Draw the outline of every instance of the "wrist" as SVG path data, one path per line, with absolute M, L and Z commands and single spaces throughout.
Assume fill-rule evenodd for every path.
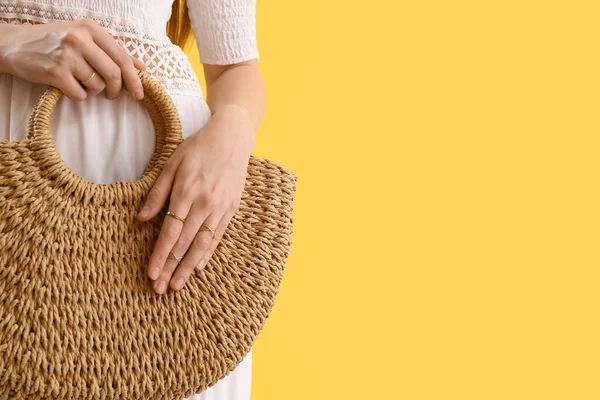
M 245 136 L 249 137 L 252 148 L 256 145 L 256 127 L 254 122 L 252 119 L 250 114 L 247 109 L 237 104 L 230 103 L 222 106 L 213 114 L 212 118 L 218 119 L 223 118 L 227 120 L 234 120 L 238 125 Z
M 236 118 L 242 121 L 247 126 L 249 131 L 254 135 L 256 128 L 248 110 L 241 106 L 237 104 L 233 103 L 229 103 L 222 106 L 212 115 L 214 116 L 218 114 L 219 117 L 224 116 L 229 118 L 231 117 Z

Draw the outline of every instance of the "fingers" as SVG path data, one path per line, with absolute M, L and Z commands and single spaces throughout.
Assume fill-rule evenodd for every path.
M 96 95 L 105 89 L 106 85 L 102 77 L 97 73 L 94 70 L 84 59 L 80 59 L 73 73 L 74 77 L 80 82 L 80 84 L 86 88 L 87 94 L 92 96 Z
M 143 88 L 141 81 L 137 73 L 137 69 L 135 68 L 133 60 L 129 58 L 129 54 L 126 54 L 127 58 L 124 62 L 125 65 L 121 64 L 122 68 L 122 73 L 123 79 L 128 90 L 133 97 L 138 100 L 142 99 L 144 95 Z
M 153 286 L 154 289 L 157 294 L 163 294 L 167 290 L 169 279 L 177 267 L 178 263 L 172 256 L 167 259 L 163 269 L 162 269 L 160 274 L 158 278 L 154 281 Z M 176 256 L 180 257 L 179 255 Z
M 40 38 L 26 42 L 15 52 L 18 63 L 10 69 L 13 74 L 37 83 L 44 83 L 59 88 L 69 98 L 79 101 L 84 100 L 89 94 L 94 95 L 105 89 L 108 99 L 119 97 L 124 81 L 126 88 L 134 98 L 141 100 L 143 96 L 143 87 L 137 70 L 147 70 L 144 62 L 132 56 L 111 36 L 109 32 L 91 19 L 82 19 L 77 21 L 52 24 L 40 24 Z M 94 72 L 98 74 L 90 78 Z M 79 82 L 85 82 L 83 86 Z
M 182 228 L 181 234 L 172 248 L 171 251 L 179 257 L 185 255 L 177 267 L 178 274 L 178 278 L 184 278 L 179 280 L 171 275 L 166 277 L 170 282 L 171 289 L 179 290 L 193 271 L 195 266 L 194 262 L 197 263 L 201 254 L 195 254 L 194 250 L 197 243 L 197 239 L 196 235 L 202 223 L 208 215 L 209 211 L 195 205 L 190 211 L 185 223 Z M 192 258 L 197 257 L 195 261 Z
M 148 274 L 151 280 L 155 280 L 154 286 L 157 293 L 162 294 L 166 288 L 175 267 L 171 262 L 176 260 L 168 260 L 169 254 L 172 250 L 177 242 L 180 238 L 184 223 L 174 217 L 167 215 L 164 219 L 162 227 L 157 241 L 149 262 L 149 267 Z M 170 211 L 181 217 L 187 221 L 187 216 L 192 205 L 191 201 L 188 201 L 175 198 L 170 203 Z M 180 258 L 185 254 L 185 250 L 180 254 L 174 251 L 173 254 Z
M 212 256 L 223 236 L 231 220 L 235 214 L 235 211 L 225 212 L 220 220 L 216 229 L 212 228 L 215 232 L 215 236 L 201 258 L 199 262 L 195 267 L 195 270 L 198 271 L 202 270 L 206 265 Z
M 137 216 L 138 220 L 145 221 L 154 218 L 164 205 L 171 194 L 171 190 L 175 176 L 176 164 L 175 158 L 171 157 L 164 165 L 161 173 L 148 194 L 143 208 Z M 179 236 L 181 221 L 170 217 L 165 217 L 158 240 L 149 261 L 148 270 L 148 276 L 153 280 L 158 279 L 171 248 L 160 244 L 165 241 L 173 243 Z M 180 205 L 176 210 L 171 210 L 185 219 L 190 206 L 186 210 Z M 175 240 L 170 238 L 175 236 Z
M 135 67 L 140 70 L 145 71 L 146 69 L 146 65 L 143 61 L 132 56 L 133 62 Z
M 82 101 L 87 98 L 87 94 L 84 88 L 80 85 L 79 81 L 75 79 L 71 73 L 58 73 L 60 74 L 50 81 L 52 85 L 59 88 L 66 96 L 72 100 L 77 101 Z
M 136 217 L 141 221 L 146 221 L 155 217 L 165 204 L 171 193 L 176 172 L 179 164 L 179 160 L 176 155 L 177 154 L 177 150 L 163 166 L 162 171 L 149 192 L 143 207 Z
M 106 59 L 102 60 L 107 75 L 103 75 L 107 83 L 107 98 L 111 99 L 118 96 L 122 87 L 122 82 L 124 82 L 128 90 L 133 97 L 139 100 L 143 99 L 143 89 L 141 81 L 137 74 L 136 68 L 141 62 L 135 62 L 133 57 L 131 57 L 123 47 L 117 43 L 115 39 L 105 30 L 98 26 L 98 28 L 92 30 L 92 36 L 96 44 L 111 61 L 110 66 Z M 98 54 L 96 57 L 100 58 Z
M 217 197 L 214 189 L 208 192 L 199 192 L 198 188 L 212 186 L 197 178 L 192 178 L 195 166 L 189 165 L 181 167 L 184 157 L 179 155 L 184 147 L 180 146 L 164 165 L 161 173 L 149 193 L 143 208 L 137 216 L 140 221 L 147 221 L 156 216 L 159 211 L 163 210 L 165 204 L 169 199 L 169 214 L 165 216 L 163 223 L 148 264 L 148 277 L 154 281 L 154 290 L 161 295 L 170 287 L 174 290 L 181 290 L 192 273 L 203 268 L 214 252 L 231 219 L 237 210 L 225 205 L 225 202 Z
M 152 214 L 156 214 L 156 209 L 162 209 L 165 202 L 165 193 L 170 196 L 169 211 L 185 220 L 190 211 L 193 201 L 188 194 L 180 189 L 181 183 L 177 188 L 173 183 L 173 190 L 170 189 L 171 185 L 165 182 L 169 180 L 173 181 L 172 177 L 172 166 L 168 161 L 165 165 L 169 164 L 166 169 L 166 174 L 164 168 L 153 188 L 155 193 L 152 198 L 148 197 L 145 207 L 148 206 Z M 173 248 L 180 236 L 184 223 L 177 218 L 168 215 L 163 219 L 163 224 L 148 265 L 148 276 L 154 281 L 160 277 L 169 253 Z M 181 257 L 183 254 L 175 254 Z
M 104 90 L 106 85 L 104 81 L 101 76 L 96 73 L 90 68 L 89 68 L 92 72 L 87 75 L 84 75 L 78 72 L 75 76 L 78 81 L 80 81 L 80 84 L 85 87 L 88 94 L 89 95 L 93 96 L 98 94 Z
M 170 279 L 170 287 L 174 290 L 181 290 L 184 285 L 201 261 L 203 256 L 209 251 L 211 244 L 218 240 L 216 234 L 213 238 L 213 233 L 209 230 L 200 230 L 201 225 L 209 226 L 214 232 L 222 218 L 223 212 L 213 212 L 205 219 L 203 223 L 189 224 L 190 226 L 186 226 L 173 250 L 173 252 L 179 256 L 182 249 L 186 248 L 185 256 L 176 269 L 174 274 Z
M 53 56 L 54 62 L 42 66 L 43 72 L 47 76 L 49 84 L 58 88 L 68 97 L 72 100 L 77 101 L 84 100 L 87 96 L 86 91 L 73 76 L 73 72 L 77 63 L 78 56 L 77 52 L 70 48 L 63 47 L 53 51 Z M 58 40 L 58 35 L 48 35 L 49 40 Z
M 104 52 L 96 43 L 93 43 L 85 49 L 84 56 L 88 62 L 102 77 L 105 82 L 106 88 L 106 97 L 112 99 L 117 97 L 122 89 L 122 77 L 120 68 L 109 55 Z

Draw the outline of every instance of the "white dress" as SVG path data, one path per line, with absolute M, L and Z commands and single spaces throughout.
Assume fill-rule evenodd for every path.
M 6 1 L 0 0 L 0 23 L 33 24 L 90 18 L 102 25 L 131 54 L 145 62 L 148 72 L 162 83 L 172 97 L 180 115 L 184 138 L 193 134 L 209 121 L 211 114 L 198 80 L 185 53 L 166 36 L 166 24 L 170 17 L 173 0 L 62 0 Z M 154 150 L 155 138 L 152 122 L 142 103 L 132 98 L 124 89 L 118 99 L 106 100 L 104 92 L 77 103 L 63 96 L 52 113 L 51 132 L 55 139 L 57 150 L 67 165 L 77 174 L 95 183 L 111 183 L 117 181 L 134 181 L 140 178 Z M 188 0 L 188 7 L 201 61 L 208 64 L 229 64 L 259 58 L 255 32 L 255 0 Z M 33 106 L 47 86 L 28 82 L 8 74 L 0 74 L 0 140 L 20 140 L 25 138 L 27 122 Z M 211 387 L 186 399 L 193 400 L 249 400 L 251 389 L 251 368 L 252 350 L 236 369 Z

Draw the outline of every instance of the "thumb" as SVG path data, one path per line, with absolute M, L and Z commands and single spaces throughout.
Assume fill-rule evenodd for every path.
M 146 221 L 155 217 L 165 204 L 170 194 L 173 183 L 173 178 L 174 174 L 170 174 L 167 170 L 163 170 L 159 176 L 148 194 L 147 198 L 141 211 L 135 216 L 141 221 Z

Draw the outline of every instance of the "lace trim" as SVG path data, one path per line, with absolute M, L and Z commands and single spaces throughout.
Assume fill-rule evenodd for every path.
M 30 25 L 42 23 L 65 21 L 73 21 L 86 18 L 91 19 L 107 30 L 128 53 L 144 62 L 147 67 L 147 72 L 165 86 L 166 90 L 171 94 L 191 94 L 196 95 L 203 92 L 189 60 L 181 48 L 173 44 L 166 35 L 161 41 L 147 31 L 126 21 L 119 21 L 109 16 L 91 11 L 75 9 L 60 8 L 36 4 L 0 3 L 0 24 L 19 24 Z

